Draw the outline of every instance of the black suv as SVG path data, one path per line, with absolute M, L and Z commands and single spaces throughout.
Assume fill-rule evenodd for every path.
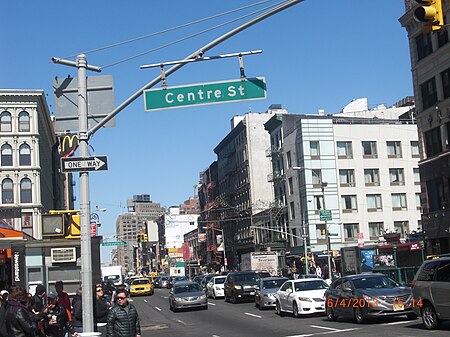
M 241 300 L 254 300 L 255 291 L 258 284 L 259 277 L 255 271 L 243 271 L 239 272 L 231 272 L 228 274 L 224 284 L 225 301 L 231 301 L 232 303 L 236 303 Z
M 437 258 L 439 259 L 428 260 L 423 263 L 416 275 L 411 285 L 414 299 L 414 308 L 415 313 L 421 316 L 424 324 L 427 329 L 435 329 L 439 327 L 442 320 L 450 320 L 450 257 Z

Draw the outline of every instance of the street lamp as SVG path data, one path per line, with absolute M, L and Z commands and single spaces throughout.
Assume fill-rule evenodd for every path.
M 333 281 L 333 277 L 331 261 L 331 245 L 330 236 L 329 234 L 327 222 L 328 218 L 326 214 L 324 214 L 325 227 L 326 245 L 327 250 L 328 270 L 328 277 L 329 277 L 331 281 Z M 321 185 L 322 199 L 322 205 L 321 205 L 323 209 L 322 211 L 326 211 L 325 200 L 325 195 L 324 190 L 326 186 L 327 188 L 328 183 L 322 181 L 322 177 L 318 175 L 316 171 L 313 170 L 315 169 L 303 167 L 292 167 L 292 169 L 297 170 L 311 170 L 312 174 L 316 176 L 318 179 Z M 307 249 L 305 244 L 305 254 L 307 254 Z

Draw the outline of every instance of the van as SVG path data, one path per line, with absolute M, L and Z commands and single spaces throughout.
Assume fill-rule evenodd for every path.
M 422 318 L 423 323 L 427 329 L 435 329 L 439 328 L 443 320 L 450 320 L 450 256 L 441 258 L 425 261 L 417 272 L 411 285 L 413 296 L 413 301 L 412 305 L 415 313 Z

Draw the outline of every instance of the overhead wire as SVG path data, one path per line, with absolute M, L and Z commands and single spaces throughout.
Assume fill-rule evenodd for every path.
M 261 13 L 277 6 L 282 3 L 287 1 L 282 1 L 279 3 L 264 7 L 264 8 L 247 14 L 239 17 L 217 25 L 198 32 L 184 37 L 168 43 L 151 49 L 146 51 L 124 59 L 118 61 L 101 67 L 103 69 L 115 66 L 117 65 L 148 54 L 168 47 L 184 41 L 206 33 L 233 23 L 255 15 Z
M 237 12 L 269 2 L 270 2 L 275 0 L 264 0 L 255 3 L 224 12 L 217 14 L 201 19 L 196 20 L 183 24 L 169 28 L 156 32 L 134 38 L 127 40 L 115 43 L 105 46 L 88 50 L 81 53 L 85 54 L 90 54 L 116 47 L 131 43 L 152 37 L 173 31 L 204 22 L 224 16 Z M 76 57 L 79 53 L 71 55 L 62 58 L 70 59 Z M 288 0 L 284 0 L 279 3 L 285 2 Z M 275 4 L 271 6 L 276 6 Z

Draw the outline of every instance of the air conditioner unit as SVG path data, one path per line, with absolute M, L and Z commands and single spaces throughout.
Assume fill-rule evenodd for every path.
M 51 251 L 51 262 L 54 263 L 59 263 L 76 262 L 77 257 L 76 256 L 76 250 L 75 246 L 70 248 L 52 248 Z

